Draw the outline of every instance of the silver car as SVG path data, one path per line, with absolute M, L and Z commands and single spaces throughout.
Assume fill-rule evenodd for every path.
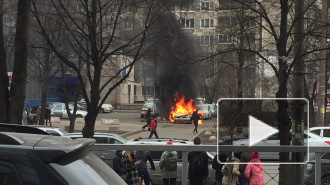
M 53 111 L 50 113 L 54 116 L 62 118 L 69 118 L 68 114 L 67 113 L 66 107 L 64 103 L 60 104 L 58 104 L 53 107 L 51 111 Z M 76 117 L 79 118 L 84 118 L 87 114 L 89 112 L 81 110 L 77 110 L 76 113 Z M 70 106 L 69 104 L 70 112 L 73 113 L 73 106 Z
M 127 139 L 117 134 L 107 133 L 96 132 L 94 135 L 93 139 L 95 139 L 97 144 L 123 144 L 127 143 Z M 112 162 L 115 155 L 115 150 L 99 151 L 95 151 L 91 150 L 95 155 L 99 157 L 107 164 L 111 167 L 113 166 L 112 163 L 114 162 Z M 69 133 L 65 135 L 62 136 L 67 137 L 69 137 L 73 139 L 79 138 L 83 138 L 83 137 L 82 133 Z

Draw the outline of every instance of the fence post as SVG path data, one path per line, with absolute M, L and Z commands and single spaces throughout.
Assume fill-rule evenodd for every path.
M 321 153 L 319 152 L 315 152 L 315 184 L 321 184 Z
M 187 151 L 183 151 L 182 154 L 182 184 L 188 184 L 188 153 Z

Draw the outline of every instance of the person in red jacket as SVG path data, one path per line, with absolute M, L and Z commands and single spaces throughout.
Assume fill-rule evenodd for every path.
M 148 138 L 149 140 L 153 135 L 154 133 L 157 140 L 158 138 L 159 140 L 158 135 L 156 130 L 157 124 L 157 118 L 154 114 L 152 118 L 152 119 L 149 125 L 148 126 L 151 130 L 150 134 Z
M 250 161 L 247 165 L 244 173 L 248 181 L 248 184 L 251 185 L 263 185 L 265 184 L 263 174 L 263 167 L 260 161 L 258 152 L 252 152 Z

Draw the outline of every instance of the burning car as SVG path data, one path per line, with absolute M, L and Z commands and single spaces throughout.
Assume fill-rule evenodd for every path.
M 170 121 L 173 122 L 180 123 L 178 122 L 185 123 L 191 123 L 190 119 L 192 115 L 193 111 L 197 110 L 195 104 L 194 106 L 194 101 L 193 99 L 189 99 L 187 102 L 186 99 L 184 96 L 180 97 L 179 96 L 177 92 L 175 95 L 175 106 L 172 107 L 169 118 Z M 198 112 L 200 113 L 202 118 L 203 117 L 203 113 Z M 199 121 L 199 124 L 201 124 L 201 121 Z

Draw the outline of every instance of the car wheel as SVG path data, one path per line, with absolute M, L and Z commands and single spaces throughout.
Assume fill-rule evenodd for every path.
M 141 115 L 141 119 L 142 118 L 145 116 Z
M 83 118 L 83 116 L 79 114 L 75 116 L 77 117 L 75 118 Z
M 326 176 L 322 178 L 322 185 L 330 185 L 330 176 Z
M 103 108 L 102 107 L 99 111 L 99 113 L 104 113 L 105 112 Z

